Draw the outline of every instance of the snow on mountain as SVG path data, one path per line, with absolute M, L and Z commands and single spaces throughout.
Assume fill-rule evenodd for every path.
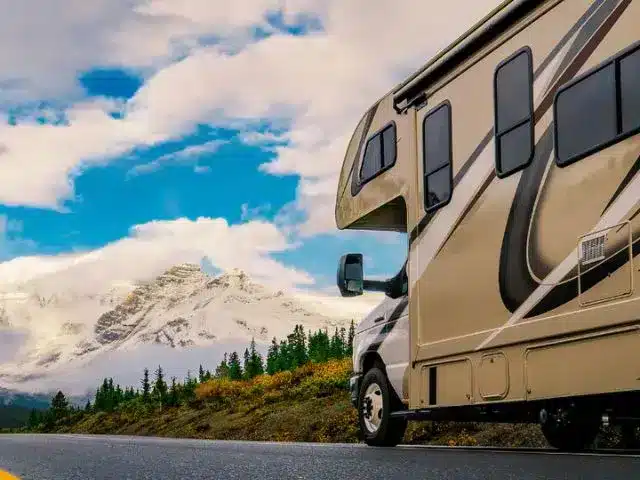
M 15 384 L 47 376 L 63 366 L 76 368 L 111 351 L 132 351 L 146 344 L 164 345 L 173 349 L 184 349 L 231 343 L 248 343 L 252 337 L 259 343 L 267 343 L 274 337 L 281 339 L 291 332 L 297 323 L 311 330 L 348 326 L 351 319 L 358 320 L 380 301 L 376 296 L 348 299 L 304 292 L 286 292 L 270 289 L 254 281 L 242 270 L 233 270 L 214 277 L 207 275 L 196 264 L 183 264 L 172 267 L 151 281 L 134 283 L 122 282 L 105 287 L 103 292 L 91 292 L 90 286 L 78 279 L 75 289 L 59 290 L 54 282 L 35 279 L 7 288 L 0 298 L 0 328 L 18 330 L 26 333 L 26 339 L 11 362 L 0 365 L 0 384 Z

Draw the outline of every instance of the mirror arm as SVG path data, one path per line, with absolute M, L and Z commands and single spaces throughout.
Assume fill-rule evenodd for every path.
M 368 280 L 364 279 L 363 282 L 363 290 L 373 291 L 386 292 L 388 287 L 388 281 L 372 280 Z

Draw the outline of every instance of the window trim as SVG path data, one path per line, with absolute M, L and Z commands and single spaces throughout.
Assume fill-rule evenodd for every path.
M 527 168 L 532 162 L 535 155 L 535 111 L 533 89 L 534 82 L 533 61 L 532 50 L 527 44 L 517 50 L 497 64 L 494 70 L 493 77 L 494 126 L 493 128 L 494 148 L 494 167 L 496 175 L 500 180 Z M 528 102 L 529 112 L 528 116 L 507 128 L 498 134 L 498 91 L 497 84 L 498 74 L 501 69 L 523 54 L 526 56 L 528 69 L 527 73 L 528 81 Z M 507 171 L 500 171 L 499 167 L 500 161 L 500 138 L 518 128 L 529 123 L 529 131 L 531 142 L 531 151 L 527 161 Z
M 452 108 L 450 100 L 446 99 L 427 112 L 423 118 L 421 127 L 422 131 L 422 166 L 423 170 L 422 174 L 423 184 L 423 206 L 428 214 L 447 206 L 451 202 L 453 194 L 453 167 L 452 114 Z M 426 172 L 426 151 L 425 142 L 426 136 L 424 135 L 425 129 L 425 125 L 428 119 L 441 109 L 446 107 L 448 114 L 448 120 L 447 124 L 448 134 L 448 147 L 449 155 L 446 163 L 428 174 Z M 448 167 L 449 169 L 449 194 L 447 199 L 437 204 L 427 207 L 428 183 L 428 177 Z
M 395 120 L 391 120 L 368 137 L 360 157 L 360 163 L 358 171 L 358 186 L 360 188 L 375 179 L 388 170 L 390 170 L 396 163 L 398 155 L 397 154 L 397 128 Z M 387 165 L 376 171 L 376 173 L 369 177 L 363 179 L 362 172 L 364 164 L 364 160 L 367 148 L 372 141 L 379 136 L 382 145 L 381 154 L 381 158 L 384 162 L 384 144 L 382 139 L 382 135 L 388 128 L 391 128 L 393 132 L 394 145 L 392 161 Z
M 640 133 L 640 126 L 625 132 L 622 123 L 622 108 L 620 66 L 621 60 L 630 55 L 640 51 L 640 41 L 636 41 L 605 60 L 599 63 L 587 71 L 579 75 L 574 77 L 558 88 L 553 99 L 553 136 L 554 162 L 557 167 L 564 168 L 633 136 Z M 557 99 L 565 91 L 570 89 L 577 84 L 602 70 L 614 64 L 615 86 L 616 129 L 618 133 L 612 138 L 578 154 L 574 155 L 562 162 L 558 156 L 558 133 L 557 110 Z

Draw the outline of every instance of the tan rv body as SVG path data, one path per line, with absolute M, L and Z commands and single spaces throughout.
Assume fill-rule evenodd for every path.
M 513 402 L 640 390 L 640 294 L 640 264 L 633 259 L 640 251 L 640 136 L 636 131 L 563 167 L 555 163 L 555 122 L 554 99 L 559 89 L 639 43 L 640 0 L 550 0 L 537 2 L 511 24 L 492 34 L 491 22 L 523 4 L 533 2 L 506 2 L 446 52 L 377 102 L 357 126 L 346 154 L 337 194 L 336 221 L 339 229 L 393 230 L 409 234 L 408 256 L 410 357 L 401 396 L 410 410 L 417 409 Z M 494 129 L 494 76 L 497 66 L 524 48 L 530 49 L 533 69 L 534 155 L 528 167 L 502 178 L 497 175 Z M 445 102 L 451 110 L 452 188 L 449 203 L 429 214 L 425 209 L 423 155 L 430 142 L 422 137 L 424 117 Z M 396 129 L 396 156 L 394 165 L 361 186 L 358 179 L 367 139 L 394 121 Z M 596 243 L 606 237 L 602 258 L 582 265 L 582 237 L 595 233 Z M 486 35 L 476 49 L 452 58 L 475 35 Z

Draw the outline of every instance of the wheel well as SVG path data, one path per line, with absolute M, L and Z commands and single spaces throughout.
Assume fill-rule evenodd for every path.
M 369 370 L 375 366 L 378 366 L 386 375 L 386 371 L 384 367 L 384 363 L 380 355 L 376 352 L 367 352 L 364 356 L 362 366 L 362 373 L 365 374 Z

